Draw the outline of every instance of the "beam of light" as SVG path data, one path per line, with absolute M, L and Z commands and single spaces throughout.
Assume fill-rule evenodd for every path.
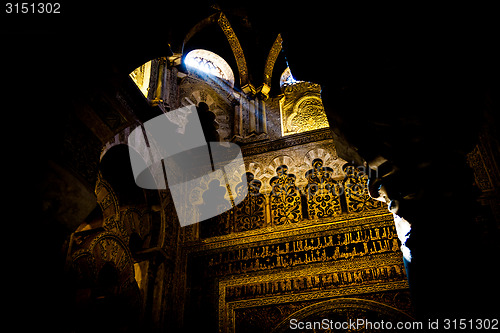
M 184 63 L 188 69 L 195 71 L 200 72 L 217 77 L 227 82 L 232 86 L 234 86 L 234 75 L 232 70 L 228 63 L 224 59 L 218 55 L 210 51 L 201 49 L 196 49 L 189 52 L 184 59 Z

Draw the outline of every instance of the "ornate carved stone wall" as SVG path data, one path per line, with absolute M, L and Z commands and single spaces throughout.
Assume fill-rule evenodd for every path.
M 79 281 L 94 293 L 99 289 L 103 267 L 111 267 L 118 272 L 111 295 L 132 295 L 128 300 L 140 308 L 141 320 L 148 323 L 152 331 L 191 329 L 224 332 L 285 332 L 288 318 L 315 318 L 325 315 L 334 318 L 402 318 L 410 320 L 412 312 L 408 299 L 406 276 L 393 219 L 383 204 L 370 198 L 367 189 L 367 177 L 362 166 L 355 166 L 338 157 L 321 102 L 319 85 L 306 82 L 291 83 L 277 96 L 237 91 L 220 80 L 200 73 L 180 73 L 164 58 L 152 61 L 148 101 L 162 112 L 184 105 L 205 103 L 214 114 L 220 139 L 238 143 L 242 150 L 246 168 L 228 176 L 240 182 L 232 195 L 243 197 L 242 186 L 247 185 L 249 193 L 235 208 L 200 223 L 181 228 L 169 190 L 144 193 L 131 201 L 121 202 L 115 188 L 100 176 L 95 191 L 102 216 L 80 228 L 74 235 L 69 261 Z M 137 121 L 110 139 L 103 147 L 101 157 L 127 141 L 129 133 L 142 122 Z M 206 182 L 189 195 L 195 202 L 190 213 L 199 216 L 210 179 Z M 225 16 L 220 16 L 219 23 L 228 37 L 235 35 Z M 276 60 L 280 40 L 278 36 L 269 57 L 269 63 Z M 240 60 L 240 79 L 246 70 Z M 268 63 L 265 73 L 272 73 L 272 66 Z M 233 40 L 232 48 L 238 52 L 238 44 Z M 327 311 L 333 303 L 336 310 Z
M 300 82 L 289 85 L 284 88 L 284 97 L 280 102 L 282 131 L 283 135 L 287 135 L 295 133 L 299 133 L 322 128 L 328 127 L 328 121 L 326 117 L 320 95 L 321 89 L 320 85 L 308 82 Z
M 207 329 L 222 332 L 270 331 L 284 332 L 287 316 L 310 307 L 318 307 L 325 302 L 337 302 L 339 311 L 324 315 L 346 318 L 356 316 L 412 320 L 405 271 L 392 216 L 381 202 L 372 200 L 367 191 L 367 177 L 362 166 L 358 168 L 339 158 L 329 129 L 321 127 L 326 121 L 319 96 L 320 86 L 302 82 L 295 87 L 289 86 L 283 95 L 266 102 L 266 117 L 281 119 L 283 134 L 274 135 L 275 128 L 270 128 L 268 136 L 258 140 L 241 141 L 246 173 L 239 176 L 242 183 L 247 182 L 250 194 L 236 207 L 216 217 L 185 228 L 185 251 L 182 259 L 186 264 L 186 308 L 184 320 L 185 327 L 195 329 L 197 320 L 207 320 Z M 302 118 L 314 120 L 309 123 L 297 121 Z M 319 315 L 313 311 L 308 316 Z M 313 114 L 306 114 L 308 107 Z
M 250 324 L 253 309 L 274 307 L 292 303 L 298 305 L 313 304 L 319 301 L 341 297 L 364 297 L 375 294 L 391 291 L 406 293 L 407 283 L 392 215 L 380 210 L 369 211 L 370 215 L 355 213 L 341 215 L 306 224 L 299 228 L 294 225 L 281 225 L 263 230 L 259 233 L 248 233 L 244 238 L 235 234 L 207 239 L 201 244 L 192 243 L 188 257 L 188 266 L 197 268 L 191 279 L 191 289 L 197 285 L 202 289 L 215 283 L 218 291 L 218 305 L 217 309 L 219 330 L 223 332 L 237 332 L 237 319 L 244 326 Z M 412 313 L 407 304 L 398 308 L 407 314 Z M 264 331 L 270 331 L 276 326 L 267 326 Z M 280 313 L 280 321 L 287 317 Z M 268 324 L 277 325 L 279 321 Z
M 67 269 L 75 279 L 76 301 L 86 314 L 95 311 L 113 311 L 108 307 L 116 307 L 115 302 L 120 302 L 121 314 L 116 318 L 111 312 L 108 319 L 94 318 L 85 323 L 80 323 L 84 328 L 97 330 L 104 329 L 104 325 L 115 325 L 111 321 L 117 321 L 116 325 L 130 328 L 145 322 L 151 330 L 160 330 L 166 327 L 174 328 L 180 315 L 174 310 L 165 316 L 165 309 L 177 309 L 173 295 L 179 282 L 174 272 L 178 270 L 178 256 L 180 236 L 180 228 L 174 212 L 173 204 L 168 191 L 144 193 L 146 200 L 138 198 L 136 204 L 125 204 L 121 203 L 113 187 L 99 174 L 95 192 L 99 206 L 98 213 L 93 220 L 81 225 L 71 237 L 68 252 Z

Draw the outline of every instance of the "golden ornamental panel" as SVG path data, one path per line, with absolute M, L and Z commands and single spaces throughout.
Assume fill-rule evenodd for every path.
M 296 223 L 302 220 L 301 199 L 298 189 L 295 185 L 295 175 L 287 173 L 288 169 L 287 165 L 281 165 L 276 169 L 277 176 L 271 178 L 270 183 L 272 189 L 270 195 L 271 213 L 272 225 L 278 225 Z
M 269 52 L 268 56 L 266 60 L 264 72 L 264 83 L 268 85 L 270 88 L 271 84 L 271 80 L 274 67 L 276 61 L 282 49 L 282 38 L 280 34 L 279 33 L 271 48 Z
M 312 168 L 305 172 L 304 178 L 307 182 L 306 186 L 296 186 L 296 175 L 288 172 L 288 167 L 285 163 L 276 168 L 275 175 L 269 181 L 269 193 L 263 195 L 260 191 L 263 186 L 262 181 L 255 179 L 254 173 L 248 172 L 241 177 L 242 181 L 237 187 L 242 187 L 243 182 L 247 182 L 249 193 L 239 205 L 215 217 L 203 222 L 200 227 L 202 239 L 214 238 L 235 233 L 245 233 L 258 229 L 306 223 L 309 219 L 317 221 L 350 213 L 362 213 L 377 212 L 384 209 L 384 204 L 371 198 L 368 193 L 367 186 L 367 175 L 357 168 L 346 164 L 343 168 L 346 176 L 342 179 L 333 179 L 334 174 L 338 178 L 338 172 L 329 167 L 323 166 L 323 159 L 315 158 L 311 163 Z M 221 190 L 226 192 L 219 195 L 227 195 L 226 189 L 221 188 Z M 205 197 L 200 191 L 200 198 Z
M 235 325 L 235 310 L 287 303 L 326 299 L 333 297 L 364 294 L 394 290 L 403 290 L 408 288 L 405 272 L 400 253 L 394 252 L 375 256 L 358 258 L 348 261 L 335 264 L 322 264 L 309 265 L 301 269 L 274 272 L 269 274 L 258 273 L 242 276 L 232 276 L 218 280 L 219 301 L 218 305 L 219 327 L 221 332 L 233 332 Z
M 248 70 L 243 50 L 239 41 L 226 16 L 221 12 L 218 22 L 219 25 L 226 37 L 234 54 L 237 65 L 240 78 L 240 85 L 243 86 L 249 83 L 248 74 Z
M 335 232 L 345 232 L 349 230 L 357 230 L 363 226 L 368 229 L 371 226 L 377 226 L 394 225 L 393 215 L 385 209 L 379 209 L 358 213 L 347 213 L 319 220 L 304 220 L 299 224 L 291 224 L 276 226 L 270 226 L 241 233 L 234 233 L 203 239 L 186 242 L 185 246 L 187 253 L 202 253 L 206 251 L 216 251 L 223 248 L 236 246 L 240 247 L 246 244 L 262 244 L 274 240 L 281 240 L 292 239 L 305 234 L 316 235 L 320 235 L 326 232 L 330 233 Z
M 297 82 L 286 87 L 284 91 L 284 97 L 280 100 L 280 105 L 282 132 L 283 136 L 315 130 L 329 127 L 329 123 L 323 106 L 320 94 L 321 90 L 320 85 L 308 82 Z
M 202 270 L 207 278 L 228 276 L 236 274 L 243 274 L 270 271 L 277 269 L 303 268 L 312 264 L 341 265 L 348 266 L 357 259 L 378 255 L 396 253 L 401 257 L 399 249 L 400 246 L 392 219 L 388 216 L 366 218 L 348 223 L 326 225 L 309 229 L 302 228 L 288 232 L 279 232 L 266 239 L 261 236 L 254 237 L 247 239 L 236 239 L 231 243 L 225 243 L 223 247 L 204 246 L 190 256 Z
M 332 176 L 334 170 L 331 168 L 323 166 L 323 161 L 320 159 L 315 159 L 312 163 L 312 169 L 308 170 L 305 176 L 308 181 L 308 185 L 306 186 L 307 202 L 307 208 L 309 219 L 315 219 L 328 217 L 340 214 L 342 212 L 340 200 L 341 184 L 333 179 Z
M 259 192 L 262 185 L 261 181 L 255 179 L 253 173 L 247 172 L 246 175 L 242 181 L 247 182 L 248 194 L 234 209 L 233 215 L 234 217 L 234 232 L 242 232 L 257 229 L 265 226 L 266 220 L 266 197 Z M 244 187 L 239 184 L 236 187 L 236 201 L 239 201 L 243 194 L 240 190 Z
M 200 264 L 205 266 L 206 276 L 220 276 L 270 270 L 291 267 L 299 267 L 313 263 L 342 261 L 367 256 L 384 253 L 399 252 L 400 245 L 397 236 L 394 225 L 376 226 L 353 229 L 352 231 L 335 233 L 329 236 L 307 235 L 284 241 L 238 248 L 204 256 L 203 260 L 200 260 Z
M 344 189 L 347 205 L 348 212 L 360 212 L 372 209 L 382 208 L 385 205 L 380 201 L 375 200 L 370 197 L 367 184 L 368 180 L 368 175 L 362 170 L 350 165 L 347 165 L 343 167 L 346 176 L 344 182 Z

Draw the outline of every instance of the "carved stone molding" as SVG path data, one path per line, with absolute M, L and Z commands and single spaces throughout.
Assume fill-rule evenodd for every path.
M 240 86 L 243 87 L 249 84 L 248 70 L 243 50 L 239 41 L 226 16 L 222 12 L 219 18 L 218 23 L 223 32 L 224 32 L 234 54 L 238 69 L 240 80 Z
M 336 264 L 328 264 L 310 265 L 301 270 L 293 270 L 283 271 L 272 274 L 261 274 L 238 276 L 218 280 L 219 300 L 218 306 L 219 316 L 219 328 L 221 332 L 234 332 L 235 324 L 235 312 L 244 309 L 289 303 L 305 302 L 314 300 L 319 301 L 340 296 L 345 297 L 398 290 L 404 290 L 408 288 L 406 276 L 400 254 L 396 252 L 365 258 L 359 258 L 349 261 Z M 407 314 L 401 314 L 411 319 Z M 306 311 L 307 307 L 299 311 Z
M 282 49 L 282 39 L 281 34 L 278 34 L 278 35 L 271 48 L 267 57 L 265 66 L 264 71 L 264 84 L 265 84 L 269 87 L 271 87 L 271 80 L 274 67 L 274 65 Z
M 324 128 L 305 133 L 301 133 L 295 134 L 275 140 L 271 142 L 262 142 L 254 143 L 242 146 L 242 151 L 244 156 L 248 156 L 253 155 L 260 154 L 265 152 L 274 151 L 298 145 L 300 145 L 312 142 L 325 140 L 333 138 L 329 128 Z
M 354 230 L 358 230 L 385 225 L 394 227 L 393 215 L 385 209 L 378 209 L 380 210 L 368 211 L 361 213 L 351 213 L 334 216 L 320 220 L 310 220 L 304 221 L 299 225 L 283 225 L 252 230 L 242 233 L 231 234 L 195 241 L 190 243 L 186 243 L 186 254 L 191 254 L 200 255 L 206 251 L 215 251 L 233 246 L 242 247 L 251 244 L 255 246 L 259 246 L 273 240 L 280 240 L 283 242 L 294 240 L 297 236 L 308 237 L 318 237 L 325 233 L 342 233 Z

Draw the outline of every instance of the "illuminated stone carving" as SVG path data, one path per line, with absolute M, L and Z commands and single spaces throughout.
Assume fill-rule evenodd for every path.
M 222 12 L 218 20 L 218 23 L 223 32 L 224 32 L 234 54 L 237 65 L 240 78 L 240 84 L 242 87 L 249 84 L 248 70 L 243 50 L 239 41 L 226 16 Z
M 383 207 L 382 202 L 372 199 L 369 194 L 367 185 L 368 177 L 366 174 L 354 166 L 347 165 L 343 167 L 346 177 L 344 183 L 344 189 L 347 205 L 348 212 L 361 212 L 366 210 L 375 209 Z
M 296 223 L 302 219 L 301 202 L 300 194 L 297 187 L 295 185 L 295 175 L 291 174 L 287 174 L 288 168 L 285 164 L 276 169 L 277 176 L 273 177 L 270 182 L 272 189 L 270 197 L 272 221 L 274 225 L 278 225 Z
M 245 176 L 242 177 L 242 182 L 248 182 L 248 194 L 243 201 L 234 208 L 234 231 L 239 232 L 251 230 L 263 227 L 266 223 L 265 219 L 266 211 L 266 199 L 264 195 L 260 193 L 261 183 L 259 180 L 255 179 L 253 173 L 247 172 Z M 236 185 L 236 197 L 238 198 L 243 195 L 238 192 L 241 186 Z
M 146 98 L 148 96 L 149 84 L 151 72 L 151 61 L 149 61 L 137 68 L 132 72 L 129 74 L 132 79 L 141 91 Z
M 284 96 L 280 102 L 282 132 L 282 136 L 298 133 L 329 127 L 329 123 L 324 110 L 320 95 L 321 87 L 317 84 L 306 82 L 296 82 L 286 86 L 284 90 Z
M 264 72 L 264 84 L 265 84 L 269 87 L 271 86 L 271 82 L 272 74 L 274 67 L 274 65 L 282 49 L 282 38 L 280 34 L 279 33 L 275 41 L 272 46 L 267 58 L 266 61 Z

